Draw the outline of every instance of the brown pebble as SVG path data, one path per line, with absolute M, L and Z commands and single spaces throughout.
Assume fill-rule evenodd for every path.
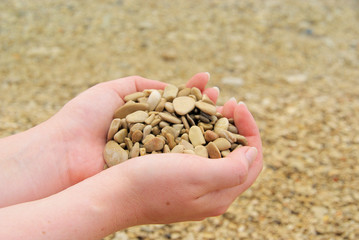
M 186 118 L 188 122 L 189 126 L 194 126 L 195 124 L 195 123 L 192 117 L 191 118 L 189 114 L 186 114 Z
M 152 131 L 152 126 L 150 125 L 146 125 L 143 130 L 143 136 L 142 140 L 146 138 L 148 134 L 149 135 Z
M 213 129 L 213 125 L 212 124 L 200 122 L 199 124 L 198 122 L 198 126 L 200 127 L 204 127 L 202 128 L 207 131 L 208 130 L 212 130 Z
M 236 136 L 232 133 L 226 130 L 221 130 L 218 134 L 219 136 L 227 139 L 231 144 L 236 142 L 237 140 Z
M 165 133 L 164 134 L 164 135 L 167 141 L 169 148 L 172 149 L 176 146 L 176 143 L 173 135 L 167 132 Z
M 143 134 L 141 130 L 135 130 L 132 134 L 131 138 L 133 143 L 135 143 L 141 141 L 143 137 Z
M 156 118 L 151 122 L 151 126 L 153 127 L 157 125 L 161 122 L 161 118 Z
M 140 110 L 137 111 L 132 113 L 126 116 L 126 121 L 129 123 L 138 123 L 145 122 L 146 118 L 147 120 L 148 114 L 148 113 L 144 111 Z
M 148 125 L 152 123 L 155 118 L 156 114 L 150 114 L 149 118 L 148 116 L 147 119 L 145 121 L 146 124 Z
M 132 101 L 129 101 L 124 105 L 116 110 L 114 116 L 114 118 L 124 118 L 128 115 L 132 113 L 140 110 L 143 111 L 148 109 L 148 104 L 146 103 L 136 103 Z
M 171 150 L 170 149 L 168 145 L 166 144 L 165 144 L 163 149 L 163 153 L 170 153 Z
M 121 119 L 117 118 L 113 119 L 112 121 L 108 132 L 107 139 L 108 140 L 112 139 L 114 136 L 118 131 L 120 127 L 121 123 Z
M 123 129 L 127 129 L 128 128 L 128 124 L 125 118 L 122 118 L 121 121 L 121 128 Z
M 210 130 L 207 130 L 204 135 L 206 141 L 209 142 L 216 140 L 219 136 L 218 135 L 218 134 Z
M 236 128 L 237 127 L 232 124 L 229 124 L 228 128 L 228 132 L 229 131 L 235 134 L 238 134 L 238 129 Z
M 155 135 L 159 135 L 161 132 L 158 126 L 156 126 L 152 128 L 152 133 Z
M 197 154 L 199 156 L 203 157 L 208 158 L 208 154 L 207 149 L 206 147 L 202 145 L 199 145 L 195 147 L 194 150 L 195 154 Z
M 158 122 L 160 123 L 158 124 L 161 129 L 167 126 L 170 126 L 170 124 L 164 121 L 160 121 L 162 122 Z
M 247 146 L 248 144 L 248 143 L 247 139 L 243 136 L 238 134 L 234 134 L 235 138 L 236 138 L 236 142 L 240 144 L 240 145 Z
M 162 150 L 164 145 L 164 141 L 161 139 L 157 137 L 155 137 L 145 143 L 144 144 L 145 149 L 146 147 L 146 152 L 158 151 Z
M 132 149 L 133 145 L 133 143 L 130 138 L 126 137 L 125 137 L 124 141 L 128 150 L 130 151 Z
M 184 149 L 193 150 L 194 150 L 194 146 L 189 142 L 183 139 L 180 139 L 179 143 L 177 144 L 182 145 L 186 148 Z
M 221 151 L 226 150 L 230 148 L 231 146 L 231 144 L 227 139 L 223 138 L 217 138 L 217 139 L 212 142 L 217 146 L 217 148 Z
M 150 134 L 146 136 L 142 141 L 143 144 L 145 144 L 156 136 L 152 135 L 154 134 Z
M 218 119 L 214 126 L 214 130 L 218 135 L 219 133 L 219 132 L 223 130 L 227 130 L 229 125 L 229 122 L 227 118 L 223 117 L 223 118 Z
M 212 158 L 216 159 L 217 158 L 221 158 L 221 154 L 219 150 L 216 145 L 212 142 L 211 142 L 206 146 L 208 153 L 209 157 Z
M 126 151 L 116 142 L 112 140 L 106 143 L 105 148 L 103 153 L 104 159 L 108 167 L 110 167 L 125 161 L 128 159 L 128 155 Z
M 167 132 L 174 136 L 174 138 L 176 138 L 180 135 L 178 134 L 181 132 L 176 129 L 170 126 L 168 126 L 164 127 L 161 131 L 163 135 L 165 133 Z

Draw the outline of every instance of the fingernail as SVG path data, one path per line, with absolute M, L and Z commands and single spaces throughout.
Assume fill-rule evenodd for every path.
M 245 156 L 248 162 L 248 166 L 252 166 L 251 165 L 256 158 L 258 153 L 257 149 L 255 147 L 251 147 L 246 151 Z
M 220 89 L 216 86 L 212 88 L 215 89 L 218 93 L 219 94 L 220 93 Z
M 208 75 L 208 79 L 210 79 L 210 73 L 208 72 L 204 72 Z
M 238 104 L 238 105 L 242 105 L 246 106 L 246 105 L 243 101 L 239 101 Z
M 237 99 L 236 101 L 235 97 L 232 97 L 228 100 L 231 101 L 235 101 L 237 104 Z

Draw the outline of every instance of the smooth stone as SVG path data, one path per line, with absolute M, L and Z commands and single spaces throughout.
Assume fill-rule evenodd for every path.
M 157 106 L 161 99 L 161 95 L 159 91 L 155 90 L 153 90 L 149 96 L 147 101 L 148 105 L 148 109 L 149 111 L 153 111 Z
M 162 120 L 161 118 L 156 118 L 155 116 L 155 119 L 151 122 L 151 126 L 154 127 L 159 124 Z
M 131 138 L 133 143 L 136 143 L 142 140 L 143 136 L 143 135 L 142 131 L 138 130 L 135 130 L 132 134 Z
M 207 149 L 205 146 L 199 145 L 195 147 L 194 150 L 195 154 L 202 157 L 208 158 L 208 154 Z
M 199 89 L 196 87 L 192 87 L 191 90 L 190 94 L 194 95 L 195 96 L 197 101 L 201 100 L 202 98 L 202 94 L 200 90 L 201 89 Z
M 170 84 L 166 86 L 163 93 L 163 97 L 168 101 L 173 101 L 173 100 L 177 95 L 179 88 L 175 86 Z
M 162 112 L 163 111 L 165 106 L 166 100 L 165 98 L 161 98 L 161 99 L 156 108 L 155 107 L 155 111 Z
M 194 146 L 205 144 L 206 142 L 204 138 L 201 130 L 200 127 L 196 126 L 192 126 L 189 131 L 189 138 L 191 142 Z
M 210 130 L 207 130 L 204 135 L 206 141 L 209 142 L 216 140 L 219 136 L 218 134 Z
M 155 137 L 145 143 L 144 146 L 146 148 L 146 152 L 149 152 L 158 151 L 162 150 L 164 146 L 164 142 L 161 138 Z
M 171 151 L 171 153 L 183 153 L 185 149 L 186 148 L 182 145 L 176 145 Z
M 167 111 L 170 113 L 174 113 L 174 109 L 173 104 L 172 102 L 166 102 L 164 107 L 166 110 Z
M 144 129 L 145 125 L 141 123 L 138 123 L 134 124 L 132 127 L 131 125 L 130 132 L 131 134 L 137 130 L 143 131 L 142 130 Z
M 217 111 L 215 106 L 202 101 L 197 101 L 195 104 L 196 107 L 202 111 L 210 115 L 212 115 L 216 114 Z
M 143 92 L 136 92 L 125 96 L 124 99 L 126 102 L 131 101 L 136 101 L 137 99 L 145 96 L 145 93 Z
M 206 146 L 208 153 L 209 157 L 212 158 L 216 159 L 217 158 L 221 158 L 221 154 L 219 150 L 216 145 L 212 142 L 211 142 Z
M 177 124 L 181 123 L 181 120 L 175 117 L 169 113 L 164 112 L 160 112 L 159 115 L 162 119 L 168 122 L 172 123 Z
M 181 139 L 183 139 L 187 141 L 189 141 L 189 138 L 187 133 L 183 133 L 181 136 Z
M 187 88 L 187 87 L 179 91 L 177 95 L 178 97 L 182 96 L 186 96 L 190 95 L 191 91 L 191 88 Z
M 232 124 L 229 124 L 228 129 L 227 130 L 235 134 L 238 134 L 238 130 L 237 127 Z
M 126 149 L 124 148 L 126 148 L 126 144 L 124 142 L 119 144 L 122 148 Z
M 195 105 L 195 101 L 193 98 L 185 96 L 181 96 L 183 97 L 178 97 L 173 100 L 173 105 L 175 112 L 179 115 L 184 115 L 190 112 L 194 109 Z
M 148 98 L 149 97 L 141 97 L 137 99 L 138 104 L 139 103 L 142 103 L 145 104 L 143 103 L 147 104 Z
M 129 123 L 138 123 L 145 122 L 146 118 L 147 120 L 148 114 L 148 113 L 144 111 L 140 110 L 137 111 L 132 113 L 126 116 L 126 121 Z
M 223 150 L 225 151 L 221 151 L 222 158 L 223 157 L 227 157 L 230 153 L 230 151 L 228 150 Z
M 186 129 L 190 129 L 189 123 L 188 122 L 185 116 L 181 116 L 181 120 L 184 125 L 184 126 Z
M 128 115 L 134 112 L 141 110 L 143 111 L 148 110 L 148 104 L 146 103 L 136 103 L 132 101 L 129 101 L 124 105 L 116 110 L 114 116 L 114 118 L 124 118 Z
M 181 131 L 182 130 L 184 125 L 182 124 L 173 124 L 173 126 L 172 127 L 178 131 Z
M 218 133 L 219 137 L 222 137 L 227 139 L 231 144 L 236 142 L 237 139 L 235 135 L 232 133 L 226 130 L 223 130 Z
M 165 144 L 163 149 L 163 153 L 170 153 L 171 151 L 168 145 L 166 144 Z
M 140 150 L 139 142 L 136 142 L 133 146 L 129 154 L 130 158 L 138 157 L 139 156 Z
M 114 138 L 115 141 L 119 143 L 124 143 L 124 140 L 128 133 L 127 129 L 122 129 L 116 133 L 113 138 Z
M 184 139 L 181 139 L 179 143 L 179 145 L 183 145 L 185 148 L 186 149 L 190 150 L 194 150 L 194 147 L 191 143 Z
M 199 124 L 198 122 L 198 126 L 200 127 L 204 127 L 202 128 L 207 131 L 208 130 L 212 130 L 213 129 L 213 125 L 212 124 L 200 122 Z
M 160 130 L 158 126 L 156 126 L 152 128 L 152 132 L 155 136 L 160 134 L 161 131 Z
M 140 148 L 140 156 L 142 156 L 146 155 L 146 149 L 144 148 Z
M 128 155 L 126 151 L 116 142 L 112 140 L 106 143 L 103 155 L 106 163 L 108 167 L 111 167 L 115 165 L 125 161 L 128 159 Z
M 143 140 L 144 139 L 152 132 L 152 126 L 150 125 L 146 125 L 143 130 L 143 135 L 142 142 Z
M 107 140 L 109 140 L 113 138 L 114 136 L 118 131 L 121 125 L 121 119 L 117 118 L 116 118 L 114 119 L 113 119 L 110 125 L 109 132 L 108 130 Z
M 128 124 L 125 118 L 122 118 L 121 121 L 121 128 L 123 129 L 127 129 L 128 128 Z
M 244 136 L 237 134 L 232 134 L 235 136 L 236 140 L 235 142 L 241 145 L 246 146 L 248 145 L 248 141 L 247 140 Z
M 164 137 L 166 138 L 168 145 L 170 149 L 173 149 L 176 145 L 175 139 L 173 135 L 167 132 L 165 134 L 164 132 Z
M 231 144 L 227 139 L 223 138 L 217 138 L 217 139 L 212 142 L 217 146 L 217 148 L 221 151 L 226 150 L 230 148 L 231 146 Z
M 180 132 L 180 131 L 170 126 L 167 126 L 165 127 L 161 130 L 162 134 L 166 133 L 166 132 L 174 136 L 174 138 L 177 138 L 179 136 Z
M 161 129 L 167 126 L 170 126 L 170 124 L 164 121 L 162 121 L 158 124 Z
M 192 117 L 188 114 L 186 114 L 186 118 L 188 122 L 188 123 L 190 126 L 194 126 L 195 124 L 195 123 Z
M 133 143 L 131 139 L 127 137 L 125 137 L 124 141 L 128 150 L 131 150 L 133 146 Z
M 220 131 L 227 130 L 229 125 L 229 122 L 227 118 L 222 118 L 218 119 L 214 126 L 214 131 L 218 134 Z
M 150 114 L 150 116 L 146 118 L 145 123 L 148 125 L 152 123 L 155 118 L 156 114 Z
M 150 134 L 146 136 L 142 141 L 143 144 L 145 144 L 156 136 L 152 135 L 154 134 Z
M 202 99 L 203 102 L 213 105 L 215 105 L 215 103 L 209 98 L 207 94 L 203 94 Z
M 186 154 L 191 154 L 195 155 L 195 152 L 192 150 L 191 150 L 186 149 L 182 152 Z

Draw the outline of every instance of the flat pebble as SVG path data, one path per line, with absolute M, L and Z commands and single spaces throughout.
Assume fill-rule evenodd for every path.
M 218 138 L 212 142 L 217 146 L 217 147 L 220 151 L 227 150 L 231 147 L 231 144 L 227 139 L 223 138 Z
M 202 145 L 199 145 L 195 147 L 194 150 L 195 154 L 196 154 L 202 157 L 208 158 L 208 154 L 207 149 L 206 147 Z
M 108 140 L 112 139 L 119 129 L 119 128 L 121 124 L 121 119 L 117 118 L 113 119 L 112 121 L 108 132 L 107 139 Z
M 206 146 L 208 153 L 209 157 L 212 158 L 216 159 L 217 158 L 221 158 L 221 154 L 219 150 L 216 145 L 212 142 L 211 142 Z
M 117 132 L 114 136 L 114 140 L 119 143 L 123 143 L 125 138 L 126 137 L 128 133 L 127 129 L 121 129 L 121 130 Z
M 131 138 L 133 143 L 135 143 L 141 141 L 143 137 L 143 135 L 142 131 L 138 130 L 135 130 L 132 134 Z
M 212 115 L 216 114 L 216 110 L 217 111 L 215 106 L 202 101 L 197 101 L 195 104 L 196 107 L 198 108 L 202 111 L 210 115 Z
M 164 112 L 160 112 L 159 115 L 162 119 L 168 122 L 173 123 L 181 123 L 181 120 L 175 117 L 169 113 Z
M 116 142 L 112 140 L 111 140 L 106 143 L 104 151 L 104 158 L 107 165 L 109 167 L 113 166 L 127 160 L 128 159 L 128 155 L 126 151 Z
M 192 87 L 191 90 L 190 94 L 194 95 L 195 96 L 197 101 L 201 100 L 202 98 L 202 94 L 200 90 L 201 89 L 199 89 L 196 87 Z
M 194 109 L 195 105 L 195 101 L 193 98 L 185 96 L 181 96 L 183 97 L 178 97 L 173 100 L 173 105 L 175 112 L 179 115 L 184 115 L 190 112 Z
M 194 146 L 205 144 L 206 142 L 203 136 L 201 129 L 197 126 L 192 126 L 189 131 L 189 138 L 191 142 L 193 145 Z
M 218 119 L 214 126 L 214 130 L 217 134 L 221 131 L 223 130 L 227 130 L 229 125 L 229 123 L 228 119 L 223 117 L 223 118 Z
M 136 101 L 138 98 L 146 96 L 145 95 L 145 93 L 143 92 L 137 92 L 130 94 L 124 97 L 124 99 L 126 102 L 131 101 Z
M 114 118 L 124 118 L 128 115 L 139 110 L 140 110 L 144 111 L 148 109 L 148 104 L 146 103 L 136 103 L 132 101 L 129 101 L 124 105 L 116 110 L 114 116 Z
M 204 136 L 206 141 L 209 142 L 216 140 L 219 136 L 218 134 L 210 130 L 206 130 Z
M 191 88 L 185 88 L 179 91 L 177 96 L 179 97 L 182 96 L 189 96 L 191 92 Z
M 153 90 L 151 94 L 149 96 L 147 101 L 148 105 L 148 109 L 149 111 L 153 111 L 157 106 L 161 99 L 161 95 L 159 91 L 155 90 Z
M 139 156 L 140 150 L 139 142 L 136 142 L 133 146 L 129 154 L 130 158 L 138 157 Z
M 170 113 L 174 113 L 174 109 L 173 104 L 172 102 L 166 102 L 164 107 L 166 110 L 167 111 Z
M 148 113 L 144 111 L 140 110 L 137 111 L 132 113 L 126 116 L 126 121 L 129 123 L 138 123 L 145 122 L 146 118 L 147 120 L 148 114 Z
M 158 151 L 162 150 L 165 142 L 161 139 L 157 137 L 155 137 L 145 143 L 144 146 L 146 148 L 146 152 L 149 152 Z
M 182 145 L 176 145 L 171 151 L 171 153 L 183 153 L 185 149 L 186 148 Z
M 177 87 L 173 85 L 170 84 L 166 86 L 164 90 L 163 97 L 168 101 L 173 101 L 173 100 L 177 95 L 178 91 L 178 87 Z

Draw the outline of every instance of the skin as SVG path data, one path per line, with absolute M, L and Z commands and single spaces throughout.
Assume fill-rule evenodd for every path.
M 195 221 L 224 213 L 233 201 L 253 183 L 262 169 L 262 150 L 260 136 L 255 121 L 245 105 L 231 100 L 217 110 L 229 117 L 233 117 L 236 125 L 242 135 L 246 136 L 250 147 L 243 147 L 233 152 L 223 159 L 208 159 L 193 155 L 175 154 L 160 154 L 138 157 L 102 171 L 104 162 L 102 154 L 107 134 L 115 109 L 124 104 L 123 97 L 131 93 L 150 88 L 163 89 L 167 84 L 134 76 L 99 84 L 87 90 L 66 104 L 60 111 L 47 121 L 29 130 L 0 140 L 0 222 L 0 239 L 99 239 L 115 231 L 137 225 L 156 223 L 170 223 L 182 221 Z M 187 82 L 188 87 L 196 86 L 214 101 L 218 99 L 218 90 L 205 87 L 209 79 L 208 73 L 198 73 Z M 251 164 L 245 157 L 251 147 L 255 147 L 257 154 Z

